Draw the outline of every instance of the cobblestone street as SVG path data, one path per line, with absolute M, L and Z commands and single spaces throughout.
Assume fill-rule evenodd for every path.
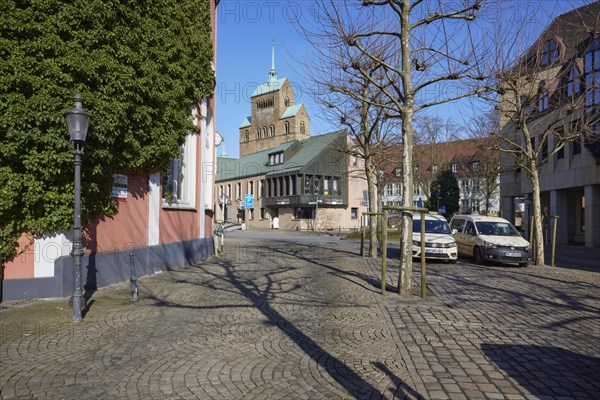
M 394 293 L 398 261 L 390 261 L 387 296 L 380 296 L 380 263 L 357 256 L 357 249 L 344 241 L 322 245 L 306 242 L 258 242 L 247 239 L 240 233 L 229 239 L 225 259 L 214 258 L 195 266 L 140 279 L 140 302 L 130 303 L 128 283 L 102 289 L 92 295 L 83 324 L 72 325 L 67 300 L 40 301 L 1 310 L 0 385 L 3 399 L 268 399 L 600 399 L 597 375 L 600 370 L 600 273 L 557 268 L 477 266 L 460 259 L 457 264 L 428 264 L 429 299 L 403 298 Z M 420 281 L 416 262 L 415 285 Z

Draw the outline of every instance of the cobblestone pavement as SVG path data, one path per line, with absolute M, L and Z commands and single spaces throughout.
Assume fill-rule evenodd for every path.
M 597 376 L 600 366 L 600 273 L 532 267 L 475 266 L 467 263 L 428 265 L 428 299 L 398 297 L 392 280 L 399 274 L 390 261 L 388 288 L 390 294 L 380 296 L 379 262 L 358 257 L 344 242 L 325 244 L 271 242 L 267 245 L 243 239 L 228 242 L 226 259 L 212 259 L 199 265 L 140 279 L 140 302 L 129 303 L 127 284 L 101 289 L 92 296 L 83 324 L 72 325 L 66 300 L 45 301 L 0 311 L 0 386 L 3 399 L 86 399 L 91 398 L 114 399 L 416 399 L 599 399 L 600 391 Z M 415 267 L 415 284 L 421 282 Z

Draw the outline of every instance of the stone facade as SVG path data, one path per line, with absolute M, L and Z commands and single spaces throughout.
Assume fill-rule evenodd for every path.
M 251 98 L 251 116 L 244 120 L 239 129 L 240 157 L 274 147 L 282 143 L 297 140 L 304 140 L 310 138 L 310 119 L 304 105 L 295 103 L 295 96 L 292 86 L 287 78 L 277 79 L 274 67 L 270 72 L 268 81 L 257 88 Z

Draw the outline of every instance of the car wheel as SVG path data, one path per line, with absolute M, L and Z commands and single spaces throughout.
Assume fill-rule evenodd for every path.
M 482 251 L 479 247 L 475 247 L 474 252 L 474 259 L 475 263 L 480 265 L 484 264 L 484 259 Z
M 528 266 L 530 264 L 528 263 L 519 263 L 519 267 L 524 268 Z

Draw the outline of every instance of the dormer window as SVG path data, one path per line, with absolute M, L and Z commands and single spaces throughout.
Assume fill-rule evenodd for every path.
M 559 56 L 559 49 L 556 41 L 551 39 L 546 42 L 543 49 L 541 56 L 541 67 L 547 66 L 553 63 L 558 60 Z
M 433 164 L 432 167 L 432 173 L 435 174 L 436 174 L 438 170 L 438 166 L 435 164 Z
M 398 167 L 396 168 L 395 169 L 395 176 L 399 177 L 402 176 L 402 168 Z
M 452 168 L 452 172 L 454 173 L 458 172 L 458 163 L 454 162 L 451 167 Z
M 284 163 L 284 153 L 282 152 L 279 152 L 275 153 L 269 154 L 269 164 L 270 166 L 282 164 Z
M 471 164 L 472 170 L 474 171 L 478 171 L 480 167 L 480 162 L 478 161 L 473 161 Z

